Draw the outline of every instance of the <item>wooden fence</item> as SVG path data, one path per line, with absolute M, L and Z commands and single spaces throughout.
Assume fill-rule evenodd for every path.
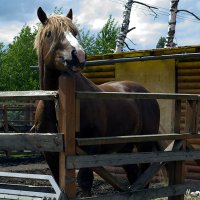
M 66 192 L 68 199 L 76 199 L 76 175 L 75 170 L 84 167 L 89 167 L 114 187 L 124 192 L 89 198 L 87 199 L 110 199 L 120 200 L 129 199 L 150 199 L 168 196 L 170 200 L 182 200 L 187 190 L 196 191 L 200 189 L 200 182 L 190 183 L 184 183 L 184 177 L 185 173 L 184 166 L 184 160 L 195 160 L 197 163 L 200 158 L 200 151 L 196 150 L 189 144 L 189 139 L 200 138 L 197 125 L 200 108 L 200 96 L 195 94 L 191 95 L 184 94 L 132 93 L 99 93 L 81 92 L 75 91 L 75 83 L 72 77 L 63 74 L 59 79 L 59 89 L 58 93 L 53 91 L 36 91 L 14 92 L 0 92 L 0 101 L 17 100 L 39 100 L 37 99 L 59 101 L 59 134 L 50 133 L 28 134 L 21 133 L 9 135 L 5 133 L 0 135 L 0 150 L 30 150 L 60 152 L 60 187 Z M 80 128 L 80 101 L 85 98 L 110 98 L 108 99 L 123 98 L 152 99 L 170 99 L 175 102 L 174 133 L 164 134 L 146 135 L 94 138 L 76 138 L 76 133 Z M 114 144 L 132 142 L 162 141 L 160 140 L 173 140 L 167 148 L 160 148 L 160 151 L 154 152 L 125 153 L 115 154 L 87 155 L 81 148 L 82 146 L 102 144 Z M 109 173 L 105 170 L 104 166 L 115 166 L 127 164 L 137 164 L 140 163 L 152 163 L 152 165 L 145 171 L 131 187 L 127 191 L 125 186 Z M 144 189 L 156 172 L 168 161 L 170 166 L 169 177 L 169 186 L 161 188 L 151 189 Z M 180 131 L 181 107 L 181 101 L 187 101 L 187 122 L 188 132 L 181 134 Z
M 0 103 L 0 132 L 25 132 L 29 131 L 33 124 L 34 115 L 35 109 L 36 111 L 35 103 L 30 103 L 32 102 L 27 103 L 23 102 L 24 103 L 20 104 L 21 103 L 5 105 L 2 103 Z

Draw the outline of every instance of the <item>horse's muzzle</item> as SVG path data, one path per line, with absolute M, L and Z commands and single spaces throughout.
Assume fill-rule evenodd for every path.
M 71 53 L 72 59 L 70 60 L 66 60 L 67 66 L 68 67 L 72 70 L 72 71 L 77 72 L 83 69 L 85 65 L 86 61 L 86 56 L 84 52 L 83 51 L 79 51 L 73 50 Z

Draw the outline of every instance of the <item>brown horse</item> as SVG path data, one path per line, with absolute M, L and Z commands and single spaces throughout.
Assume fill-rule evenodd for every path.
M 97 86 L 81 74 L 81 70 L 85 63 L 85 53 L 83 49 L 76 38 L 79 34 L 77 29 L 72 22 L 72 9 L 66 16 L 53 16 L 47 17 L 43 10 L 39 7 L 38 12 L 38 17 L 42 24 L 36 37 L 35 44 L 38 53 L 40 73 L 40 87 L 44 90 L 58 90 L 58 79 L 61 72 L 67 73 L 75 79 L 76 87 L 76 91 L 88 91 L 101 92 L 105 91 L 116 92 L 148 92 L 143 86 L 131 81 L 110 82 Z M 145 100 L 123 99 L 115 100 L 88 99 L 80 101 L 80 131 L 76 137 L 90 137 L 113 136 L 125 135 L 144 134 L 154 134 L 158 133 L 160 116 L 159 106 L 156 100 Z M 54 103 L 49 101 L 40 101 L 36 111 L 35 126 L 37 132 L 57 132 L 57 124 Z M 131 152 L 135 146 L 138 151 L 152 151 L 152 147 L 153 143 L 146 143 L 142 145 L 135 144 L 113 145 L 109 145 L 94 147 L 90 147 L 83 149 L 89 154 L 120 152 Z M 91 169 L 80 169 L 78 175 L 78 182 L 83 191 L 90 193 L 93 180 L 93 173 Z M 54 153 L 46 153 L 46 158 L 54 176 L 58 182 L 58 154 Z M 127 174 L 128 179 L 131 184 L 135 181 L 138 175 L 138 165 L 126 165 L 122 166 Z

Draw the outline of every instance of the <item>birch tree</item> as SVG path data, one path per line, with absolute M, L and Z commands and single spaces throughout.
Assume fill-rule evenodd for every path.
M 200 20 L 200 18 L 192 12 L 189 11 L 184 9 L 178 9 L 178 6 L 179 0 L 171 0 L 170 5 L 170 11 L 168 27 L 168 34 L 167 34 L 165 47 L 173 47 L 177 44 L 174 43 L 175 30 L 176 26 L 176 21 L 177 13 L 180 12 L 185 12 L 191 15 L 197 19 L 198 20 Z
M 136 3 L 144 6 L 149 8 L 154 14 L 155 17 L 157 17 L 157 13 L 153 10 L 158 8 L 146 4 L 138 1 L 128 0 L 126 4 L 125 5 L 125 9 L 123 13 L 123 21 L 121 27 L 120 32 L 117 38 L 115 52 L 122 52 L 123 50 L 123 48 L 127 34 L 128 33 L 134 29 L 136 28 L 134 27 L 130 29 L 129 28 L 130 19 L 131 11 L 133 3 Z
M 125 6 L 125 9 L 123 13 L 123 20 L 119 35 L 118 36 L 116 43 L 116 47 L 115 52 L 119 52 L 123 51 L 123 47 L 125 39 L 129 29 L 130 17 L 132 7 L 133 3 L 133 0 L 128 0 Z
M 176 21 L 176 17 L 178 9 L 178 6 L 179 0 L 171 0 L 170 5 L 170 12 L 168 26 L 168 34 L 167 34 L 165 47 L 173 47 L 174 43 L 174 41 L 173 43 L 175 33 Z

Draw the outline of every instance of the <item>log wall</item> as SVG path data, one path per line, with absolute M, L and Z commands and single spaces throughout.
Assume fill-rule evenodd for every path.
M 176 80 L 177 86 L 177 92 L 180 93 L 196 94 L 200 94 L 200 59 L 195 59 L 193 60 L 183 60 L 177 61 L 176 66 L 176 72 L 177 82 Z M 186 164 L 187 175 L 187 179 L 191 180 L 200 180 L 200 166 L 194 161 L 187 161 Z M 183 103 L 182 106 L 182 111 L 181 122 L 182 131 L 186 131 L 186 125 L 185 127 L 186 120 L 186 116 L 187 112 L 185 103 Z M 200 140 L 198 139 L 189 140 L 196 149 L 200 149 Z M 200 117 L 199 115 L 198 125 L 198 129 L 200 132 Z

